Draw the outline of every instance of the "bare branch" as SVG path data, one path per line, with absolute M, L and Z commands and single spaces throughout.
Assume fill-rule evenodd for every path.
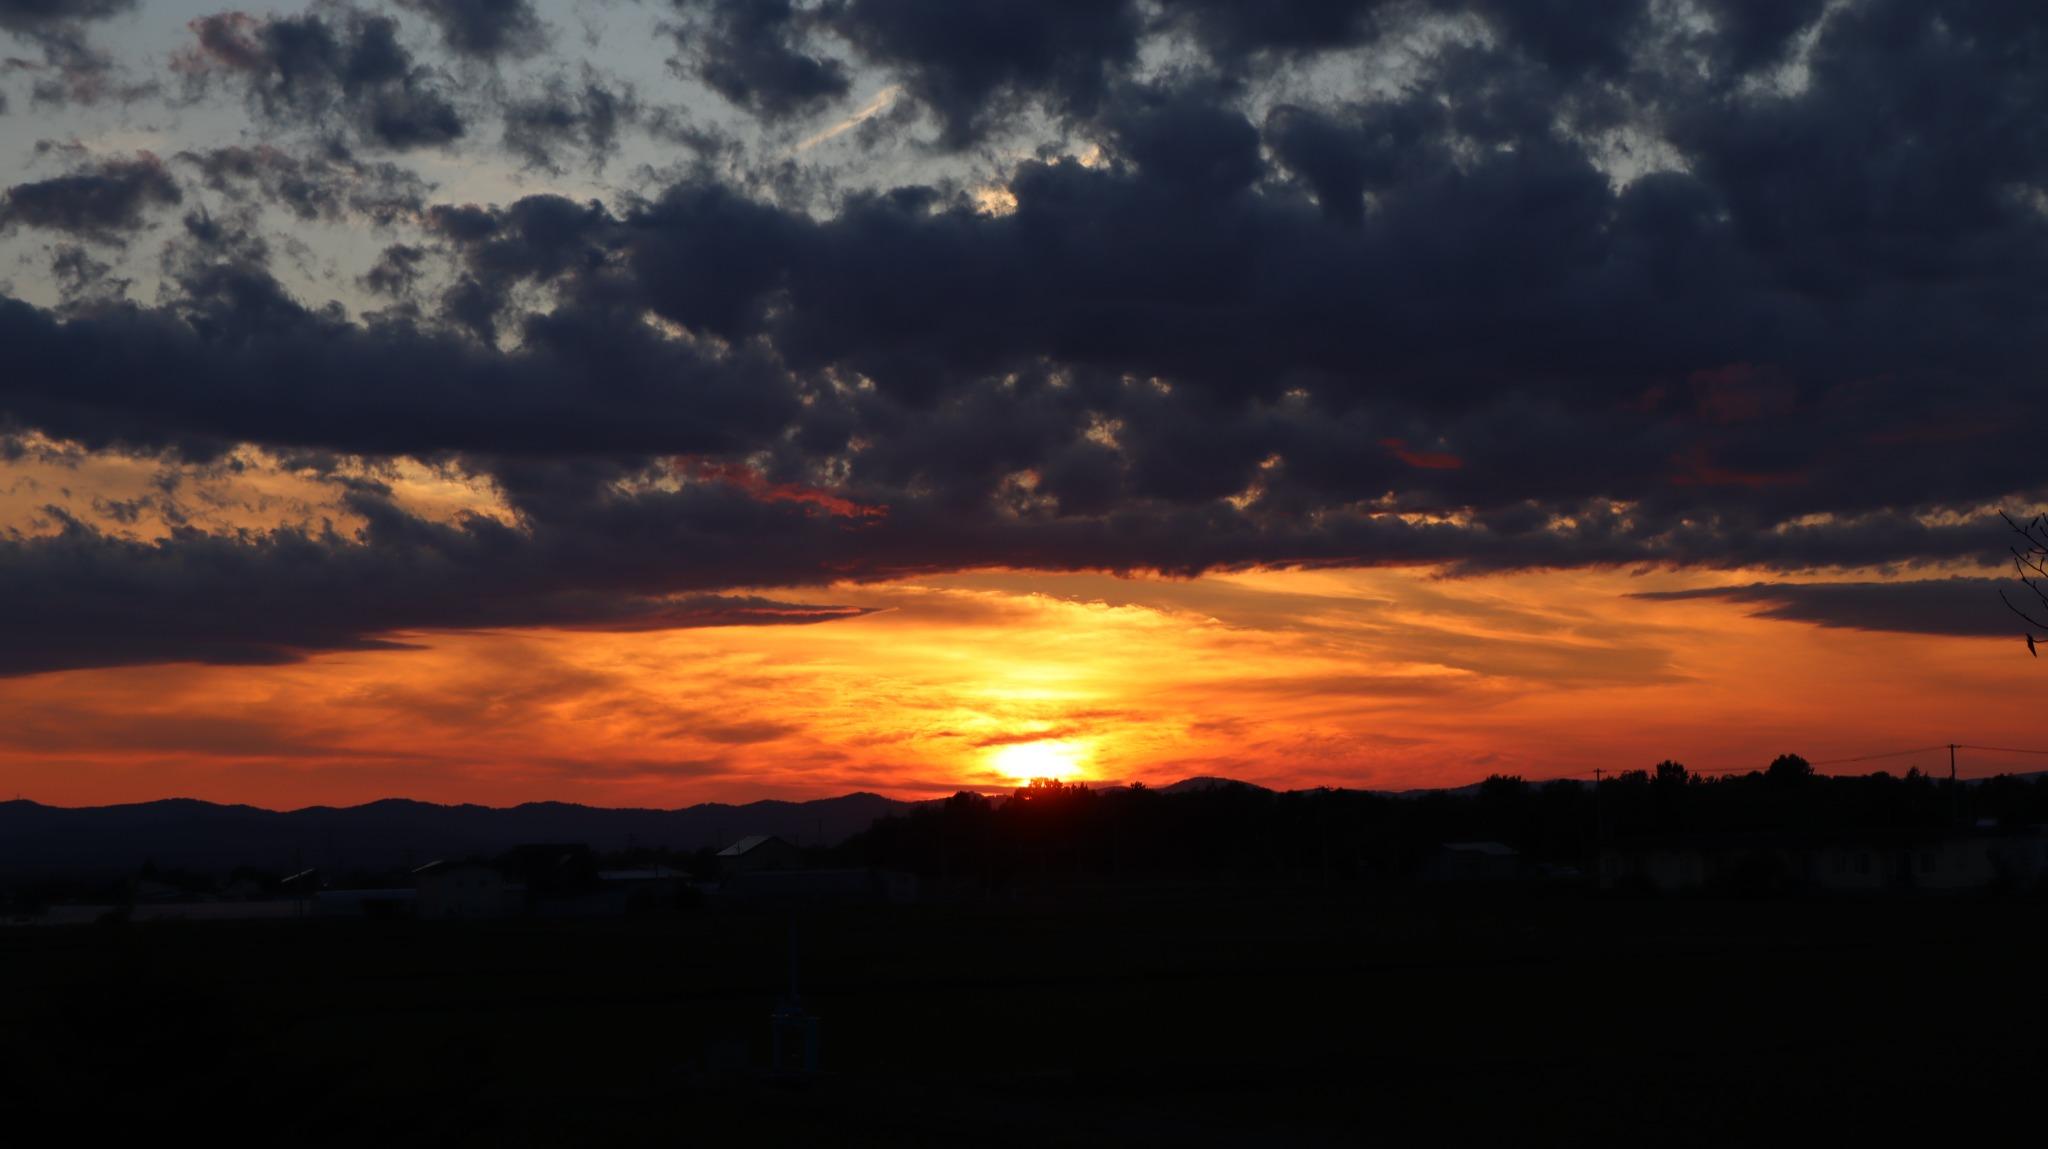
M 2006 596 L 2002 589 L 1999 593 L 2001 599 L 2013 613 L 2029 624 L 2029 626 L 2048 633 L 2048 621 L 2034 617 L 2013 603 Z
M 1999 513 L 2010 529 L 2025 542 L 2009 547 L 2018 581 L 2042 605 L 2034 612 L 2013 603 L 2002 588 L 1999 593 L 2001 600 L 2028 628 L 2024 635 L 2029 651 L 2038 655 L 2037 644 L 2048 640 L 2048 605 L 2048 512 L 2038 513 L 2023 524 L 2001 509 Z

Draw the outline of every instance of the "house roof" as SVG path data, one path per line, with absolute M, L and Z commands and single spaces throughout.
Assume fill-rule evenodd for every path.
M 719 857 L 737 857 L 742 856 L 770 842 L 783 842 L 778 837 L 771 835 L 750 835 L 739 840 L 719 853 Z
M 1602 848 L 1626 853 L 1675 850 L 1732 851 L 1767 849 L 1805 849 L 1839 847 L 1876 848 L 1908 848 L 2040 837 L 2044 833 L 2041 826 L 2019 825 L 1984 828 L 1956 827 L 1883 828 L 1827 828 L 1713 832 L 1705 831 L 1624 838 Z
M 1517 855 L 1517 851 L 1503 843 L 1495 841 L 1467 841 L 1442 843 L 1442 849 L 1461 852 L 1477 853 L 1497 857 L 1511 857 Z
M 413 878 L 436 877 L 457 874 L 470 874 L 481 873 L 504 878 L 505 874 L 500 867 L 483 862 L 473 861 L 455 861 L 437 860 L 413 869 L 410 874 Z

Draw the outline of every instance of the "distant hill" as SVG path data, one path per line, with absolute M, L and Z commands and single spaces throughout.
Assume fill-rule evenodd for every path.
M 1268 788 L 1249 783 L 1227 778 L 1211 776 L 1195 776 L 1157 788 L 1163 793 L 1175 794 L 1192 791 L 1203 791 L 1228 787 L 1245 787 L 1252 790 L 1270 792 Z
M 0 801 L 0 873 L 61 872 L 128 873 L 150 860 L 163 867 L 219 871 L 243 864 L 271 868 L 381 869 L 498 852 L 526 842 L 574 842 L 608 852 L 636 846 L 686 850 L 723 846 L 748 834 L 772 834 L 806 845 L 836 845 L 886 816 L 903 813 L 917 805 L 866 792 L 804 802 L 762 801 L 739 805 L 708 803 L 676 810 L 603 808 L 552 802 L 498 808 L 389 799 L 351 807 L 315 807 L 286 812 L 184 799 L 87 808 L 48 807 L 28 800 Z M 1174 794 L 1232 786 L 1263 787 L 1227 778 L 1200 776 L 1156 788 Z M 1387 797 L 1468 796 L 1479 789 L 1474 786 L 1375 792 Z M 2039 773 L 2013 776 L 2030 781 Z
M 0 871 L 129 871 L 150 860 L 163 867 L 223 870 L 237 865 L 381 869 L 444 858 L 496 853 L 525 842 L 585 843 L 604 852 L 636 846 L 687 850 L 722 846 L 748 834 L 774 834 L 804 845 L 837 844 L 881 817 L 908 809 L 912 805 L 867 792 L 807 802 L 763 801 L 740 805 L 712 803 L 675 810 L 601 808 L 550 802 L 499 808 L 390 799 L 352 807 L 314 807 L 286 812 L 184 799 L 88 808 L 59 808 L 21 800 L 0 802 Z

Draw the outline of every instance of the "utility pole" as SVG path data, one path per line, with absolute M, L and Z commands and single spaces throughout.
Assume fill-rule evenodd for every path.
M 1960 825 L 1960 793 L 1958 784 L 1956 762 L 1956 755 L 1958 744 L 1950 743 L 1948 747 L 1950 759 L 1950 776 L 1951 818 L 1952 825 Z
M 816 1073 L 818 1066 L 818 1018 L 803 1011 L 800 998 L 798 922 L 793 910 L 789 922 L 789 994 L 771 1013 L 772 1067 L 776 1075 L 785 1077 L 810 1076 Z
M 1593 856 L 1593 865 L 1597 869 L 1600 857 L 1600 850 L 1606 839 L 1606 833 L 1601 788 L 1604 772 L 1600 767 L 1593 770 L 1595 781 L 1593 799 L 1595 818 L 1595 834 Z

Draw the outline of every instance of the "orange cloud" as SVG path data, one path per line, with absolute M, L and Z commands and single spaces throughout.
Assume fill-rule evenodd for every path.
M 1714 461 L 1706 448 L 1693 448 L 1673 459 L 1674 471 L 1670 481 L 1677 487 L 1737 487 L 1751 489 L 1796 485 L 1805 482 L 1805 475 L 1797 471 L 1746 471 L 1721 465 Z
M 1396 437 L 1388 437 L 1380 440 L 1382 446 L 1386 448 L 1405 464 L 1419 469 L 1442 470 L 1461 469 L 1464 464 L 1462 458 L 1452 453 L 1411 450 L 1403 439 Z
M 816 507 L 833 516 L 858 519 L 886 517 L 887 507 L 862 504 L 818 488 L 788 483 L 772 483 L 748 464 L 700 459 L 681 459 L 674 464 L 678 475 L 698 481 L 726 483 L 763 502 L 792 502 Z
M 1628 592 L 1701 586 L 1696 576 L 1580 572 L 1446 581 L 1419 570 L 1258 572 L 1181 581 L 993 572 L 815 592 L 814 599 L 867 612 L 820 625 L 606 633 L 542 631 L 397 636 L 421 649 L 338 653 L 273 667 L 137 667 L 0 680 L 0 791 L 72 805 L 182 795 L 286 807 L 400 796 L 504 804 L 543 799 L 660 806 L 872 790 L 912 797 L 1010 785 L 1026 771 L 1155 783 L 1218 773 L 1278 786 L 1340 785 L 1394 789 L 1463 784 L 1497 771 L 1542 778 L 1680 759 L 1701 770 L 1752 768 L 1789 749 L 1820 759 L 1952 740 L 2025 746 L 2038 723 L 2009 642 L 1873 633 L 1754 618 L 1740 603 L 1629 599 Z M 1985 759 L 1972 772 L 2023 767 Z

